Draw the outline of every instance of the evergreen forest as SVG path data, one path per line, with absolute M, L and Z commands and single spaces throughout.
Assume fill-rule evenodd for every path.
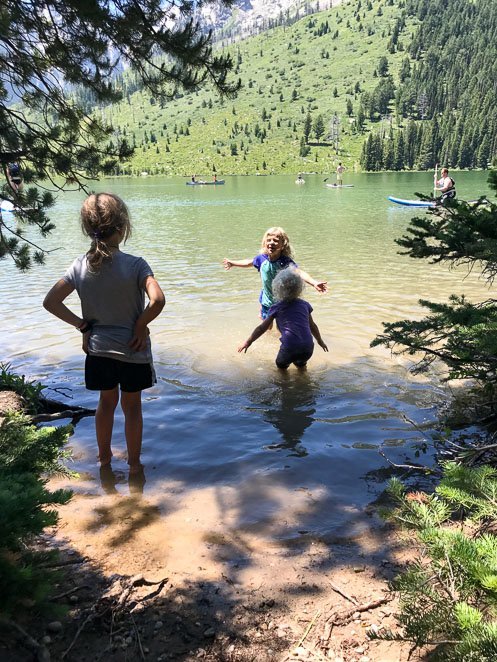
M 114 174 L 136 175 L 146 170 L 149 174 L 189 175 L 193 172 L 235 174 L 302 172 L 331 172 L 340 159 L 348 167 L 367 171 L 429 169 L 439 162 L 454 168 L 488 168 L 497 158 L 497 111 L 495 104 L 497 77 L 497 9 L 494 0 L 357 0 L 297 19 L 287 11 L 265 31 L 237 42 L 219 41 L 217 47 L 230 54 L 235 65 L 233 74 L 242 84 L 236 99 L 220 98 L 209 86 L 193 92 L 178 91 L 171 97 L 152 95 L 142 89 L 138 73 L 131 69 L 120 72 L 113 82 L 124 98 L 120 103 L 94 105 L 89 90 L 74 92 L 79 101 L 113 127 L 116 142 L 125 138 L 136 149 L 133 157 L 115 167 Z
M 497 108 L 495 103 L 497 80 L 497 6 L 493 0 L 448 0 L 444 2 L 429 0 L 406 0 L 405 17 L 420 22 L 402 64 L 394 99 L 394 112 L 398 129 L 384 132 L 373 129 L 364 144 L 360 162 L 365 170 L 429 169 L 439 162 L 458 168 L 486 168 L 495 160 L 497 153 Z M 375 120 L 366 96 L 362 103 L 368 109 L 370 119 Z

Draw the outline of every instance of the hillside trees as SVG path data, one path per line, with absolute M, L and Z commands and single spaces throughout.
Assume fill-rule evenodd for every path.
M 497 388 L 497 299 L 491 295 L 485 301 L 472 303 L 463 296 L 452 295 L 447 303 L 437 303 L 420 299 L 420 305 L 429 313 L 425 318 L 418 320 L 404 320 L 384 324 L 384 331 L 372 342 L 372 346 L 383 344 L 396 352 L 420 357 L 416 367 L 418 371 L 426 370 L 436 359 L 445 364 L 448 370 L 447 377 L 451 379 L 474 379 L 493 394 Z M 406 235 L 396 241 L 410 257 L 427 260 L 431 263 L 446 263 L 451 266 L 466 265 L 469 270 L 479 267 L 484 278 L 492 285 L 497 274 L 497 203 L 481 200 L 474 206 L 461 202 L 456 202 L 446 207 L 437 207 L 422 218 L 412 218 Z M 497 191 L 497 171 L 491 171 L 490 184 L 493 190 Z
M 423 129 L 417 133 L 414 146 L 417 156 L 403 161 L 399 168 L 432 167 L 437 162 L 460 168 L 488 168 L 497 158 L 497 111 L 494 82 L 497 78 L 497 24 L 494 0 L 407 0 L 405 7 L 406 16 L 420 22 L 408 48 L 409 58 L 404 58 L 399 74 L 399 82 L 395 95 L 395 108 L 399 125 L 411 120 L 417 121 Z M 378 108 L 371 103 L 364 106 L 373 122 Z M 426 129 L 433 134 L 433 142 L 428 146 Z M 384 65 L 378 64 L 377 71 L 385 71 Z M 433 154 L 431 160 L 425 158 L 429 153 Z M 384 103 L 386 97 L 378 97 Z
M 29 210 L 23 212 L 24 219 L 38 228 L 43 237 L 53 228 L 45 212 L 54 202 L 52 192 L 71 185 L 81 189 L 88 180 L 100 173 L 110 172 L 116 161 L 130 155 L 133 149 L 123 136 L 113 132 L 113 128 L 87 111 L 91 101 L 100 104 L 116 102 L 130 91 L 112 84 L 112 77 L 124 65 L 129 66 L 155 99 L 174 95 L 177 89 L 195 90 L 209 79 L 222 95 L 234 95 L 239 85 L 227 79 L 233 64 L 229 56 L 213 53 L 210 33 L 203 33 L 193 16 L 193 3 L 179 0 L 117 0 L 113 4 L 102 0 L 73 0 L 63 3 L 53 0 L 22 3 L 4 0 L 0 8 L 0 165 L 6 177 L 8 164 L 14 160 L 20 163 L 26 184 L 44 183 L 44 192 L 32 185 L 20 194 L 4 185 L 2 196 Z M 0 220 L 0 257 L 10 255 L 20 269 L 27 269 L 33 261 L 43 262 L 45 251 L 24 239 L 22 232 L 9 230 L 4 222 Z M 208 4 L 212 0 L 204 0 L 196 5 Z M 227 7 L 233 0 L 221 0 Z M 113 145 L 110 150 L 108 144 L 111 136 Z

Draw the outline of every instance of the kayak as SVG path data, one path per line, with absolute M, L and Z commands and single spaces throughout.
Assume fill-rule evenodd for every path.
M 1 200 L 0 205 L 0 210 L 4 212 L 11 212 L 14 210 L 14 206 L 12 202 L 5 200 Z
M 303 179 L 296 179 L 295 182 L 295 184 L 305 184 L 305 180 Z
M 326 184 L 326 187 L 331 188 L 351 188 L 354 186 L 352 185 L 334 184 Z
M 435 206 L 435 202 L 431 201 L 414 200 L 402 199 L 392 196 L 388 196 L 388 200 L 397 204 L 405 206 L 426 208 L 430 208 Z
M 225 180 L 210 181 L 204 181 L 200 180 L 198 181 L 190 181 L 186 182 L 186 185 L 192 186 L 203 185 L 223 185 L 225 184 Z
M 21 208 L 17 207 L 11 202 L 7 200 L 0 200 L 0 212 L 6 213 L 10 213 L 30 211 L 36 210 L 32 207 L 27 207 Z

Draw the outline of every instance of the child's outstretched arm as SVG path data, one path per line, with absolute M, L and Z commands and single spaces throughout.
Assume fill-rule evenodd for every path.
M 327 281 L 318 281 L 314 279 L 306 272 L 298 268 L 297 271 L 303 280 L 308 284 L 315 288 L 319 292 L 324 293 L 328 291 Z
M 314 321 L 311 314 L 309 316 L 309 320 L 311 332 L 313 336 L 322 349 L 326 352 L 328 352 L 328 348 L 326 344 L 323 340 L 320 333 L 319 329 L 317 325 Z
M 251 344 L 266 332 L 272 325 L 274 319 L 274 315 L 270 315 L 258 326 L 254 330 L 248 339 L 238 347 L 238 352 L 241 353 L 242 351 L 246 353 Z
M 226 258 L 224 258 L 223 261 L 224 269 L 227 270 L 231 269 L 231 267 L 249 267 L 253 266 L 253 259 L 239 260 L 237 261 Z
M 157 281 L 152 276 L 148 276 L 144 281 L 143 286 L 149 299 L 149 303 L 144 310 L 135 323 L 133 336 L 129 344 L 130 348 L 135 351 L 139 351 L 146 348 L 147 340 L 149 335 L 148 324 L 158 316 L 164 307 L 165 303 L 165 296 Z

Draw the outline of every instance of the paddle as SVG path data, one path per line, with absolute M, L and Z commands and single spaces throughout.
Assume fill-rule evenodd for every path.
M 326 178 L 322 181 L 324 182 L 328 181 L 328 178 Z
M 434 183 L 434 192 L 433 197 L 436 198 L 436 193 L 437 177 L 438 163 L 435 164 Z

